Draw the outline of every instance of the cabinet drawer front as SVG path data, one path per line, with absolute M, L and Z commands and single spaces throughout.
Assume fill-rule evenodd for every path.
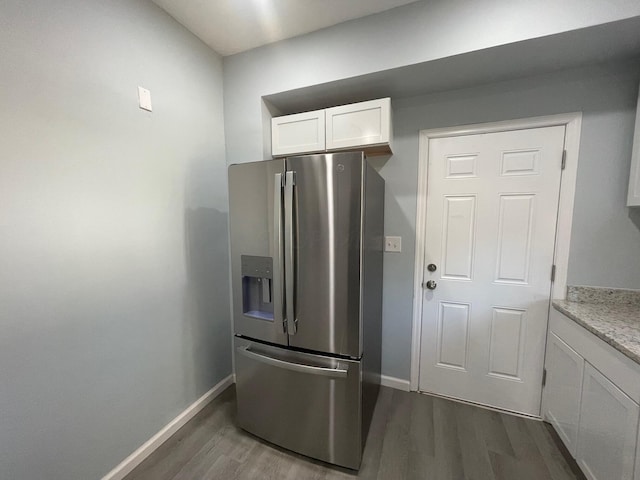
M 295 352 L 242 339 L 235 338 L 235 360 L 238 421 L 240 427 L 277 445 L 317 459 L 354 469 L 359 468 L 362 450 L 361 421 L 360 362 Z
M 585 362 L 585 365 L 576 461 L 590 480 L 633 480 L 639 409 L 638 405 L 591 365 Z

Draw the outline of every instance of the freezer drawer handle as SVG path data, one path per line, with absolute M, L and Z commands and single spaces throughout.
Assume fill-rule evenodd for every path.
M 273 366 L 293 371 L 310 374 L 318 375 L 333 378 L 346 378 L 348 372 L 346 369 L 334 368 L 327 368 L 288 362 L 260 354 L 250 351 L 248 346 L 238 347 L 237 352 L 251 359 Z

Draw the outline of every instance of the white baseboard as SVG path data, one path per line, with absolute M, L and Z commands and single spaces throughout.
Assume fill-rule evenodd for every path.
M 384 386 L 404 391 L 410 391 L 410 382 L 407 380 L 401 379 L 394 377 L 383 375 L 381 375 L 381 385 Z
M 101 479 L 103 480 L 121 480 L 175 433 L 229 386 L 235 382 L 235 375 L 231 374 L 217 384 L 187 408 L 151 438 L 125 459 L 117 466 Z

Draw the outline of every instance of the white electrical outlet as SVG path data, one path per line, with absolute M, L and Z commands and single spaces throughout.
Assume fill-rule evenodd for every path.
M 149 90 L 139 86 L 138 88 L 139 106 L 140 108 L 148 111 L 152 111 L 151 95 Z
M 390 252 L 401 252 L 401 237 L 399 236 L 386 236 L 385 239 L 385 251 Z

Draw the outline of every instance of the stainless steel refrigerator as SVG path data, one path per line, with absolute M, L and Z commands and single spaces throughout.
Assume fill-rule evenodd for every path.
M 243 429 L 275 444 L 308 456 L 352 469 L 358 469 L 379 388 L 381 330 L 384 181 L 366 160 L 362 151 L 296 157 L 231 165 L 229 171 L 230 224 L 235 362 L 238 422 Z

